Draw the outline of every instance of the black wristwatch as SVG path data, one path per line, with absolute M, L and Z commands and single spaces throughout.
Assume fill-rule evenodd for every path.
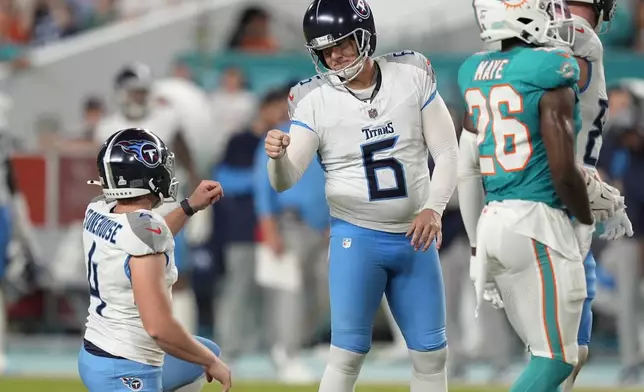
M 191 216 L 195 214 L 196 212 L 190 205 L 187 198 L 180 202 L 180 205 L 184 212 L 187 216 Z

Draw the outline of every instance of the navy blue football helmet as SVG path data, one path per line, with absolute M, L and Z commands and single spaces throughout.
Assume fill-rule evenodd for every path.
M 164 142 L 150 131 L 138 128 L 129 128 L 117 132 L 108 138 L 101 148 L 97 158 L 97 166 L 103 193 L 109 199 L 128 199 L 150 194 L 156 195 L 159 199 L 154 208 L 158 207 L 165 201 L 176 201 L 178 182 L 175 177 L 175 163 L 174 154 L 169 151 Z
M 376 48 L 376 31 L 373 14 L 366 0 L 314 0 L 309 6 L 304 16 L 303 23 L 303 30 L 306 41 L 306 47 L 312 57 L 317 73 L 333 85 L 346 84 L 358 75 L 363 68 L 367 58 L 373 54 Z M 359 54 L 356 60 L 341 70 L 331 70 L 324 59 L 322 50 L 337 45 L 345 39 L 354 39 Z M 329 76 L 339 76 L 333 79 Z

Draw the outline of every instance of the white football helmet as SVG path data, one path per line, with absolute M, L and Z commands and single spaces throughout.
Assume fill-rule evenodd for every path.
M 571 46 L 574 42 L 574 30 L 572 17 L 564 0 L 474 0 L 474 7 L 476 16 L 481 32 L 481 39 L 488 44 L 513 38 L 517 38 L 527 43 L 542 46 Z

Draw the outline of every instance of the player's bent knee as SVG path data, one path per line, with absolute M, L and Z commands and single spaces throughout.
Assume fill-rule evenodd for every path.
M 444 347 L 433 351 L 425 351 L 421 352 L 413 350 L 409 350 L 414 372 L 421 375 L 432 375 L 443 372 L 446 366 L 447 356 L 448 351 L 445 345 Z
M 366 353 L 357 353 L 338 347 L 331 345 L 329 353 L 329 357 L 327 365 L 345 374 L 352 375 L 358 375 L 366 357 Z
M 162 372 L 162 384 L 164 392 L 193 392 L 200 391 L 203 385 L 202 381 L 204 380 L 205 375 L 203 367 L 198 365 L 181 360 L 173 356 L 166 354 Z M 217 344 L 210 340 L 199 336 L 194 336 L 197 340 L 213 352 L 217 356 L 221 356 L 221 349 Z
M 362 334 L 360 333 L 338 332 L 334 332 L 331 341 L 331 345 L 348 351 L 353 353 L 362 354 L 367 354 L 371 348 L 371 333 Z
M 206 338 L 201 337 L 199 336 L 195 336 L 196 341 L 197 340 L 213 352 L 217 357 L 221 357 L 221 348 L 214 342 Z
M 445 328 L 441 328 L 434 331 L 420 335 L 411 336 L 405 335 L 407 346 L 410 349 L 419 352 L 437 351 L 447 346 L 447 340 Z

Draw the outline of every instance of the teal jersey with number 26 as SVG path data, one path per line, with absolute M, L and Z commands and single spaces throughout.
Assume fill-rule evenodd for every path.
M 478 133 L 477 139 L 479 148 L 480 164 L 487 201 L 522 200 L 541 202 L 555 208 L 561 208 L 562 204 L 555 191 L 552 180 L 545 147 L 540 132 L 540 117 L 539 102 L 546 91 L 568 86 L 576 91 L 580 71 L 575 59 L 562 49 L 535 47 L 517 47 L 508 51 L 477 53 L 467 59 L 459 69 L 458 82 L 466 104 L 467 111 Z M 575 106 L 575 133 L 579 133 L 581 122 L 578 102 Z

